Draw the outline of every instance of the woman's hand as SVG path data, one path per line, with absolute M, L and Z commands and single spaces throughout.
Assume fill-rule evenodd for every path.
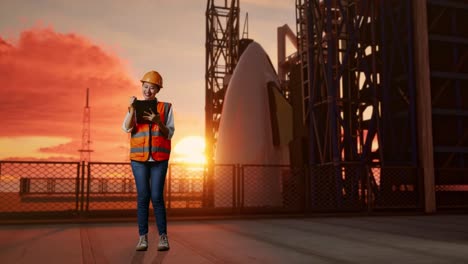
M 129 108 L 133 108 L 133 106 L 134 102 L 138 99 L 134 96 L 131 96 L 129 100 Z
M 133 105 L 136 100 L 136 98 L 137 97 L 133 96 L 129 98 L 129 102 L 128 111 L 127 115 L 124 121 L 124 127 L 127 132 L 132 128 L 134 127 L 135 121 L 135 110 L 134 105 Z
M 143 118 L 159 125 L 161 124 L 161 120 L 160 116 L 158 112 L 154 113 L 151 108 L 150 110 L 149 108 L 150 112 L 146 111 L 144 113 Z
M 143 118 L 157 124 L 159 128 L 159 130 L 166 138 L 168 135 L 169 131 L 167 127 L 162 123 L 160 116 L 158 112 L 154 113 L 151 108 L 150 110 L 149 108 L 150 112 L 146 111 L 144 113 Z

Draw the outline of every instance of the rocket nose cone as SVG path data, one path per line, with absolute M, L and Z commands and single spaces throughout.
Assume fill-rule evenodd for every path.
M 265 77 L 271 80 L 278 82 L 278 78 L 275 70 L 267 54 L 260 44 L 256 42 L 252 42 L 246 49 L 240 58 L 235 70 L 234 73 L 235 75 L 237 70 L 243 72 L 241 71 L 253 70 L 252 75 L 253 73 L 265 75 Z M 247 77 L 252 77 L 251 75 Z
M 246 49 L 242 55 L 231 77 L 225 98 L 225 105 L 232 103 L 228 101 L 234 101 L 229 97 L 237 97 L 237 95 L 242 95 L 245 100 L 251 100 L 256 101 L 266 99 L 266 97 L 262 98 L 258 98 L 258 96 L 263 96 L 265 91 L 265 87 L 267 83 L 273 81 L 279 86 L 279 81 L 274 68 L 268 56 L 259 43 L 253 41 Z
M 277 75 L 266 53 L 258 43 L 253 42 L 246 49 L 240 59 L 232 76 L 225 96 L 218 137 L 215 158 L 216 163 L 266 164 L 279 163 L 276 159 L 278 155 L 277 151 L 273 145 L 268 96 L 267 84 L 272 81 L 279 84 Z

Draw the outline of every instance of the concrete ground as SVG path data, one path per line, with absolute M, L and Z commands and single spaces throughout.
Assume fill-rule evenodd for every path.
M 147 252 L 138 252 L 134 250 L 138 237 L 136 223 L 32 225 L 10 225 L 0 226 L 0 264 L 37 263 L 86 263 L 194 263 L 376 263 L 468 263 L 468 215 L 436 215 L 432 216 L 343 217 L 231 220 L 201 220 L 169 221 L 168 230 L 171 249 L 166 252 L 157 252 L 156 247 L 156 229 L 153 225 L 149 235 L 150 245 Z

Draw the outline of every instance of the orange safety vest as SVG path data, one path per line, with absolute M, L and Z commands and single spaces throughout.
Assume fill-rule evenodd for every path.
M 159 127 L 155 124 L 140 124 L 136 123 L 131 133 L 130 146 L 130 158 L 131 160 L 144 162 L 149 160 L 150 151 L 152 158 L 156 161 L 161 161 L 169 159 L 171 148 L 171 140 L 165 138 L 159 130 Z M 162 123 L 166 124 L 171 103 L 157 102 L 157 112 L 159 113 Z

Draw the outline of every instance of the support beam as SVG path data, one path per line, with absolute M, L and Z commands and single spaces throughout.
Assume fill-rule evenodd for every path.
M 430 81 L 429 52 L 428 28 L 427 13 L 427 0 L 413 0 L 413 6 L 414 28 L 415 43 L 414 41 L 415 61 L 415 69 L 417 92 L 417 106 L 418 144 L 420 162 L 420 166 L 423 170 L 424 184 L 424 207 L 426 213 L 434 213 L 436 210 L 435 189 L 433 141 L 432 130 L 431 88 Z
M 282 84 L 287 80 L 286 76 L 290 69 L 290 65 L 286 64 L 288 58 L 286 52 L 287 52 L 286 47 L 286 39 L 289 40 L 296 50 L 298 49 L 297 40 L 296 36 L 289 26 L 286 24 L 282 26 L 277 28 L 277 45 L 278 67 L 277 65 L 278 71 L 278 75 Z

